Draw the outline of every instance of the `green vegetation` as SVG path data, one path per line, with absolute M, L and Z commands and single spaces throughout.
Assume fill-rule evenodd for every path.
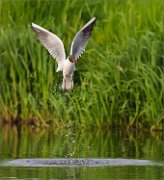
M 163 21 L 164 17 L 162 0 L 142 0 L 137 1 L 127 0 L 123 1 L 119 0 L 77 1 L 78 0 L 50 1 L 4 1 L 0 1 L 1 13 L 0 24 L 0 119 L 7 121 L 20 121 L 24 123 L 46 124 L 52 120 L 58 127 L 64 124 L 88 127 L 123 127 L 127 126 L 141 128 L 152 128 L 161 129 L 164 117 L 163 104 L 163 92 L 164 70 L 163 66 L 164 54 L 164 30 Z M 68 55 L 71 42 L 74 36 L 81 27 L 93 16 L 97 17 L 97 22 L 91 38 L 87 46 L 85 54 L 81 57 L 77 66 L 78 71 L 75 74 L 75 88 L 73 93 L 63 93 L 61 87 L 62 75 L 55 72 L 56 70 L 56 61 L 49 55 L 47 50 L 38 42 L 31 28 L 30 23 L 33 22 L 46 28 L 59 36 L 64 42 L 66 50 Z

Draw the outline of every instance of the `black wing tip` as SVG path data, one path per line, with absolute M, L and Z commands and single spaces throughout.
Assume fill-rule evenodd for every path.
M 91 33 L 96 22 L 96 17 L 94 17 L 82 28 L 82 32 L 90 32 Z

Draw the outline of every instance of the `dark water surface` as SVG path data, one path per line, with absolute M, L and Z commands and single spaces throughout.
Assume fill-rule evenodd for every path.
M 150 179 L 154 180 L 159 179 L 164 179 L 164 168 L 163 164 L 164 156 L 163 132 L 154 133 L 138 131 L 131 131 L 133 132 L 118 130 L 91 131 L 74 130 L 68 127 L 59 130 L 54 128 L 48 129 L 39 129 L 23 127 L 19 129 L 15 126 L 14 127 L 8 126 L 0 126 L 0 179 L 36 179 L 34 180 L 43 179 L 52 179 L 50 180 L 59 179 L 87 179 L 91 180 L 124 179 Z

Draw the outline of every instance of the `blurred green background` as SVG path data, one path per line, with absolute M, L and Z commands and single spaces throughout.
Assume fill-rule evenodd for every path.
M 28 124 L 42 125 L 46 125 L 51 122 L 57 126 L 62 126 L 66 124 L 70 126 L 94 127 L 98 128 L 109 127 L 131 127 L 153 129 L 162 129 L 162 125 L 164 117 L 163 105 L 164 75 L 163 77 L 164 43 L 164 28 L 163 24 L 164 14 L 164 5 L 162 0 L 98 0 L 64 0 L 44 1 L 40 0 L 30 1 L 26 0 L 18 1 L 0 0 L 0 7 L 0 108 L 0 122 L 16 122 Z M 54 59 L 49 55 L 47 50 L 38 42 L 31 28 L 31 23 L 33 22 L 49 30 L 57 35 L 63 40 L 66 50 L 67 55 L 69 55 L 70 45 L 75 35 L 85 23 L 95 16 L 97 19 L 96 25 L 85 52 L 80 59 L 74 76 L 75 82 L 75 88 L 73 92 L 63 93 L 61 89 L 62 73 L 56 73 L 57 64 Z

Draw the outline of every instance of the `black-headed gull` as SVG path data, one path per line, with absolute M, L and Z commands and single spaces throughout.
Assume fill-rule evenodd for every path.
M 96 18 L 94 17 L 77 33 L 73 40 L 71 45 L 70 54 L 66 60 L 66 56 L 65 51 L 63 43 L 59 37 L 45 29 L 33 23 L 32 22 L 32 27 L 38 38 L 43 45 L 56 60 L 58 64 L 57 72 L 59 71 L 63 71 L 63 80 L 62 87 L 65 92 L 68 88 L 69 89 L 73 90 L 73 73 L 75 69 L 75 65 L 77 62 L 77 60 L 85 50 L 85 48 L 86 46 L 93 29 L 93 27 L 96 21 Z

